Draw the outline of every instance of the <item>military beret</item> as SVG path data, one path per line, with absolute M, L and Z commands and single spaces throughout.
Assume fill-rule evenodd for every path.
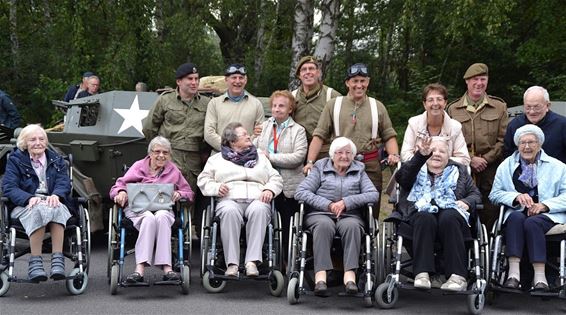
M 296 70 L 296 76 L 299 76 L 300 72 L 300 68 L 301 68 L 303 64 L 307 63 L 311 63 L 315 64 L 318 69 L 319 67 L 319 61 L 313 56 L 308 55 L 310 56 L 305 56 L 300 59 L 297 65 Z
M 468 68 L 463 77 L 466 80 L 475 76 L 480 75 L 488 75 L 488 68 L 486 64 L 482 63 L 474 63 Z
M 83 78 L 87 78 L 95 75 L 95 73 L 90 71 L 86 71 L 88 72 L 84 72 L 82 76 Z
M 192 63 L 184 63 L 177 68 L 175 75 L 176 75 L 176 79 L 180 79 L 184 77 L 189 74 L 198 74 L 197 66 Z

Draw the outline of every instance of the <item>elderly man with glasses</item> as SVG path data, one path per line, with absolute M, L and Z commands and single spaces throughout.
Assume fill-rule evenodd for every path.
M 264 119 L 264 110 L 260 101 L 244 89 L 247 83 L 247 74 L 245 66 L 241 64 L 230 64 L 225 71 L 225 79 L 228 88 L 226 92 L 218 97 L 214 98 L 209 102 L 206 114 L 204 126 L 204 139 L 216 152 L 220 152 L 221 146 L 221 138 L 220 134 L 229 123 L 238 121 L 249 134 L 259 135 L 261 132 L 261 124 Z
M 370 79 L 367 65 L 359 63 L 349 66 L 345 79 L 345 83 L 348 89 L 348 94 L 344 97 L 338 97 L 329 101 L 326 105 L 322 113 L 317 126 L 313 133 L 313 138 L 310 145 L 307 157 L 307 164 L 304 169 L 305 173 L 311 169 L 324 143 L 328 143 L 338 137 L 347 137 L 353 141 L 359 152 L 358 157 L 365 165 L 365 170 L 377 190 L 381 191 L 382 185 L 380 148 L 383 144 L 388 154 L 387 161 L 390 165 L 396 164 L 400 160 L 398 144 L 396 138 L 396 134 L 385 106 L 380 102 L 367 95 Z M 379 205 L 376 199 L 377 210 Z M 375 211 L 376 216 L 379 211 Z
M 510 156 L 517 148 L 513 140 L 514 135 L 517 129 L 528 124 L 533 124 L 539 127 L 543 132 L 546 139 L 542 147 L 548 155 L 560 160 L 561 162 L 566 163 L 566 117 L 560 115 L 550 110 L 551 105 L 548 91 L 544 88 L 539 86 L 531 86 L 525 92 L 523 97 L 524 103 L 524 113 L 516 117 L 510 122 L 505 135 L 504 145 L 505 151 L 505 156 Z
M 482 222 L 490 229 L 498 214 L 498 207 L 490 203 L 488 197 L 492 187 L 497 167 L 503 159 L 503 141 L 508 121 L 506 104 L 502 99 L 486 94 L 489 78 L 487 65 L 480 63 L 475 63 L 468 68 L 463 77 L 466 83 L 467 91 L 462 97 L 448 105 L 447 113 L 462 124 L 462 129 L 471 159 L 470 165 L 475 183 L 482 195 L 482 201 L 484 208 L 479 214 Z

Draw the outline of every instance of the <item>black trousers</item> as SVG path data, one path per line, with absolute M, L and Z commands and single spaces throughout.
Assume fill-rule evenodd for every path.
M 468 273 L 467 268 L 467 256 L 465 244 L 465 236 L 470 234 L 468 225 L 465 220 L 456 210 L 450 209 L 445 210 L 440 209 L 438 213 L 417 212 L 411 218 L 409 222 L 413 229 L 412 234 L 413 270 L 415 275 L 422 272 L 435 273 L 436 271 L 434 252 L 435 248 L 435 241 L 439 241 L 442 248 L 442 256 L 444 264 L 444 271 L 447 278 L 452 274 L 456 274 L 466 278 Z

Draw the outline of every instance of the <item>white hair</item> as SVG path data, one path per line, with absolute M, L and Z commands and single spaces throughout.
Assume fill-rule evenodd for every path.
M 543 96 L 545 101 L 550 103 L 550 99 L 548 91 L 544 88 L 540 86 L 531 86 L 524 92 L 523 101 L 525 100 L 529 93 L 536 91 L 540 92 Z
M 350 146 L 353 155 L 354 157 L 357 153 L 357 149 L 355 145 L 349 138 L 343 137 L 339 137 L 335 139 L 334 139 L 331 144 L 330 146 L 329 153 L 330 158 L 332 159 L 334 158 L 334 154 L 336 150 L 344 147 L 348 145 Z
M 17 140 L 16 145 L 19 149 L 23 151 L 27 149 L 27 142 L 26 144 L 27 139 L 30 135 L 35 133 L 39 131 L 40 132 L 42 133 L 45 138 L 46 144 L 47 145 L 48 144 L 48 140 L 47 135 L 44 129 L 38 124 L 30 124 L 22 129 L 19 134 Z
M 151 140 L 148 146 L 148 154 L 150 154 L 153 149 L 156 145 L 159 145 L 165 148 L 170 151 L 171 151 L 171 145 L 170 141 L 166 138 L 161 136 L 157 136 Z

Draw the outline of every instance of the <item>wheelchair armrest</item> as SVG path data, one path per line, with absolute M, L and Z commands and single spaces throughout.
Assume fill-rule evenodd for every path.
M 84 197 L 77 197 L 77 202 L 82 205 L 85 206 L 88 204 L 88 199 Z

